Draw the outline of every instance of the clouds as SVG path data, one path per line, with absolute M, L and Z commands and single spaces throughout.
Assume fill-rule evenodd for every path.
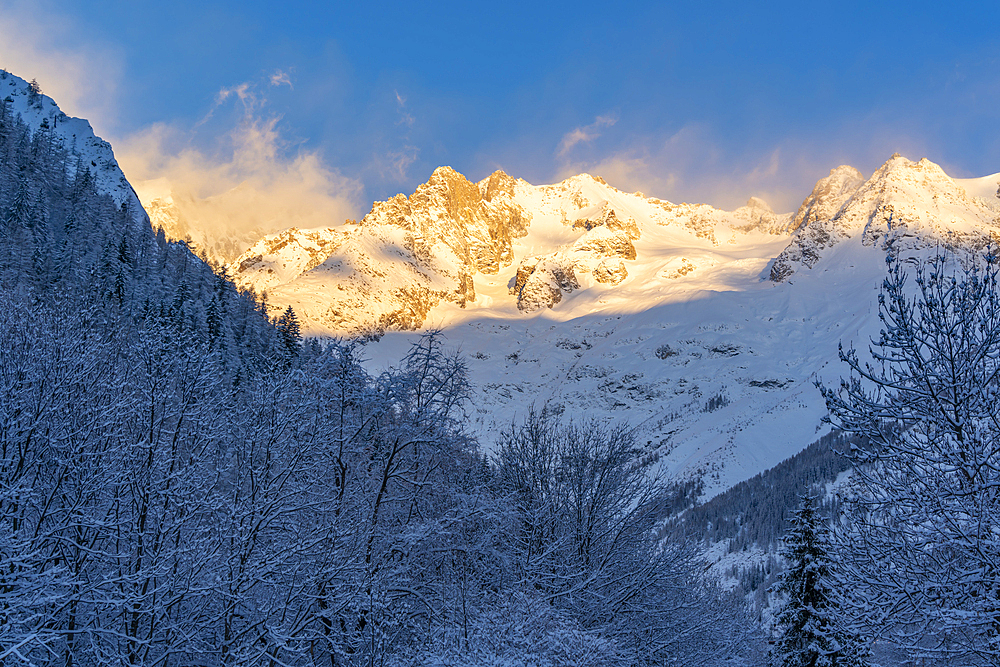
M 811 173 L 823 174 L 835 165 L 805 167 L 802 159 L 788 160 L 781 145 L 743 154 L 732 146 L 727 147 L 708 123 L 690 122 L 671 133 L 635 133 L 619 125 L 614 136 L 608 136 L 606 130 L 620 124 L 618 115 L 604 114 L 596 117 L 592 124 L 575 128 L 564 134 L 552 157 L 555 168 L 553 180 L 560 180 L 582 172 L 598 175 L 617 188 L 631 192 L 638 192 L 678 202 L 707 203 L 730 210 L 743 205 L 752 196 L 759 196 L 779 211 L 794 210 L 812 187 Z
M 119 142 L 117 152 L 120 164 L 144 201 L 170 194 L 182 217 L 216 237 L 223 236 L 249 239 L 291 227 L 308 228 L 335 226 L 350 217 L 357 217 L 361 207 L 361 183 L 326 165 L 319 152 L 288 145 L 281 136 L 279 118 L 260 112 L 266 100 L 254 83 L 221 89 L 210 114 L 233 99 L 243 106 L 237 123 L 207 147 L 195 145 L 196 128 L 187 128 L 174 124 L 157 124 L 132 134 Z
M 270 75 L 269 79 L 270 85 L 275 86 L 287 85 L 290 89 L 294 89 L 290 76 L 287 72 L 278 69 Z
M 65 113 L 89 120 L 99 134 L 107 135 L 115 130 L 118 124 L 121 99 L 119 84 L 122 76 L 124 59 L 121 51 L 113 45 L 82 38 L 80 26 L 56 12 L 44 0 L 40 2 L 13 2 L 0 4 L 0 66 L 27 80 L 37 79 L 44 93 L 55 99 Z
M 871 118 L 858 118 L 832 127 L 817 135 L 805 138 L 793 136 L 752 141 L 739 137 L 726 137 L 711 124 L 704 122 L 688 122 L 672 133 L 630 132 L 625 120 L 618 123 L 615 136 L 603 136 L 587 128 L 578 128 L 566 134 L 551 158 L 554 165 L 552 180 L 556 181 L 583 172 L 601 176 L 612 185 L 626 191 L 638 191 L 675 202 L 706 203 L 728 210 L 744 205 L 752 195 L 763 199 L 777 212 L 795 211 L 818 180 L 840 164 L 849 164 L 869 175 L 896 150 L 914 159 L 927 155 L 926 144 L 914 140 L 901 124 L 893 126 Z M 566 152 L 567 139 L 586 134 L 587 148 L 570 152 Z
M 617 117 L 610 115 L 597 116 L 593 123 L 583 127 L 578 127 L 564 135 L 560 143 L 556 154 L 561 158 L 566 156 L 573 148 L 582 143 L 589 143 L 601 136 L 600 129 L 613 126 L 617 121 Z

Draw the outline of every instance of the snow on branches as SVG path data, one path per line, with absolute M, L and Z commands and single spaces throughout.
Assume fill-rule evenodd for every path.
M 854 348 L 840 354 L 852 373 L 837 389 L 822 388 L 836 426 L 865 437 L 869 445 L 854 450 L 856 494 L 835 534 L 859 622 L 895 640 L 916 655 L 946 656 L 949 660 L 1000 661 L 1000 369 L 1000 298 L 995 257 L 989 255 L 960 264 L 958 258 L 941 256 L 917 265 L 913 289 L 899 259 L 891 259 L 879 301 L 882 332 L 869 348 L 871 362 L 862 362 Z

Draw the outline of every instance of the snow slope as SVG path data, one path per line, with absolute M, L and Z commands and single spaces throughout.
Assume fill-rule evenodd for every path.
M 519 185 L 514 198 L 533 216 L 527 235 L 512 242 L 514 261 L 493 275 L 475 275 L 476 301 L 463 307 L 447 302 L 429 311 L 425 325 L 440 328 L 467 357 L 475 389 L 470 415 L 486 448 L 531 406 L 548 405 L 571 419 L 585 414 L 637 424 L 649 455 L 673 478 L 704 477 L 708 497 L 776 464 L 826 433 L 824 404 L 814 382 L 836 383 L 845 370 L 838 361 L 838 343 L 865 347 L 878 330 L 877 299 L 888 252 L 923 258 L 943 247 L 979 247 L 1000 233 L 1000 200 L 973 196 L 929 160 L 914 162 L 895 156 L 867 180 L 849 168 L 838 168 L 819 184 L 795 216 L 753 217 L 746 208 L 729 214 L 705 206 L 675 205 L 617 192 L 585 174 L 554 186 Z M 621 258 L 628 276 L 616 284 L 599 283 L 579 255 L 582 225 L 566 224 L 577 216 L 593 221 L 606 219 L 609 208 L 619 220 L 636 220 L 635 259 Z M 524 311 L 510 291 L 520 268 L 540 257 L 551 264 L 574 267 L 578 285 L 550 307 Z M 390 332 L 367 348 L 374 365 L 390 364 L 412 342 L 414 334 Z M 779 260 L 789 269 L 778 281 L 770 279 Z

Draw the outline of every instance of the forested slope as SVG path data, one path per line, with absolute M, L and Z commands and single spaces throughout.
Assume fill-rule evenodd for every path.
M 738 605 L 726 604 L 695 578 L 692 554 L 681 544 L 655 545 L 649 537 L 664 505 L 663 489 L 632 463 L 634 444 L 629 431 L 562 427 L 549 417 L 511 428 L 497 461 L 484 460 L 463 426 L 468 384 L 462 359 L 446 352 L 441 335 L 425 335 L 395 367 L 375 377 L 363 369 L 355 344 L 300 342 L 294 312 L 272 322 L 257 299 L 240 293 L 181 245 L 154 233 L 144 217 L 101 191 L 79 153 L 55 137 L 46 123 L 29 127 L 7 102 L 0 102 L 0 660 L 3 664 L 138 665 L 540 664 L 724 664 L 756 650 Z

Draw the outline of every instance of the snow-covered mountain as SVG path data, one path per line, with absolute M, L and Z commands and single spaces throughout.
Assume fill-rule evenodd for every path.
M 376 203 L 364 220 L 326 229 L 291 230 L 263 238 L 229 267 L 239 285 L 265 293 L 275 310 L 292 304 L 310 332 L 323 334 L 386 333 L 367 347 L 373 366 L 398 358 L 415 336 L 406 329 L 439 328 L 466 354 L 475 388 L 471 417 L 486 447 L 533 403 L 573 416 L 588 414 L 634 423 L 643 431 L 648 450 L 674 478 L 704 477 L 709 496 L 782 461 L 822 435 L 825 407 L 814 381 L 835 382 L 844 371 L 837 361 L 837 343 L 865 345 L 878 328 L 876 299 L 887 252 L 926 254 L 941 246 L 981 246 L 1000 232 L 997 176 L 965 180 L 950 179 L 936 164 L 894 156 L 867 180 L 854 167 L 840 166 L 819 182 L 795 214 L 776 214 L 759 198 L 732 212 L 624 193 L 589 175 L 580 175 L 554 185 L 534 186 L 498 172 L 476 184 L 449 168 L 440 168 L 412 196 Z
M 228 267 L 239 286 L 267 294 L 271 303 L 293 304 L 308 331 L 321 334 L 343 334 L 436 326 L 482 312 L 518 316 L 557 306 L 564 317 L 572 312 L 592 312 L 603 303 L 627 298 L 643 308 L 651 294 L 699 289 L 704 285 L 694 274 L 711 281 L 717 267 L 756 260 L 764 264 L 786 244 L 791 216 L 777 216 L 758 198 L 730 214 L 705 205 L 680 205 L 620 191 L 585 173 L 552 186 L 534 186 L 498 171 L 476 184 L 450 168 L 441 167 L 408 198 L 402 195 L 377 203 L 361 221 L 321 230 L 289 230 L 262 238 Z M 569 305 L 571 294 L 583 294 L 583 309 Z
M 440 328 L 466 356 L 474 388 L 469 417 L 486 447 L 530 406 L 546 405 L 569 416 L 593 415 L 633 423 L 642 431 L 648 453 L 674 478 L 704 477 L 709 496 L 782 461 L 822 435 L 825 408 L 814 381 L 834 382 L 844 371 L 837 361 L 837 343 L 864 345 L 878 329 L 876 298 L 887 252 L 927 254 L 940 247 L 981 246 L 999 237 L 1000 174 L 976 179 L 952 179 L 935 164 L 894 156 L 867 180 L 852 167 L 840 166 L 819 182 L 795 214 L 776 214 L 759 198 L 730 213 L 702 204 L 678 204 L 617 190 L 598 178 L 583 174 L 553 185 L 535 186 L 498 171 L 477 184 L 442 166 L 412 194 L 376 203 L 360 222 L 237 239 L 213 252 L 231 255 L 250 246 L 227 267 L 240 286 L 266 293 L 274 310 L 293 305 L 307 333 L 333 335 L 371 334 L 366 353 L 373 368 L 399 359 L 420 329 Z M 70 118 L 23 80 L 0 71 L 0 96 L 36 130 L 45 130 L 81 157 L 71 168 L 89 168 L 99 188 L 144 223 L 146 217 L 107 143 L 95 137 L 87 121 Z M 149 213 L 171 237 L 222 238 L 180 213 L 167 188 Z
M 83 119 L 71 117 L 62 112 L 51 98 L 43 94 L 30 83 L 4 70 L 0 70 L 0 98 L 10 109 L 24 120 L 33 134 L 39 130 L 49 131 L 53 140 L 79 157 L 78 164 L 69 165 L 70 169 L 85 168 L 90 170 L 99 191 L 109 194 L 117 205 L 128 210 L 137 224 L 145 224 L 147 216 L 133 188 L 126 179 L 115 158 L 110 144 L 96 136 L 89 122 Z
M 771 280 L 784 280 L 798 268 L 814 266 L 824 254 L 824 250 L 843 240 L 859 237 L 862 245 L 896 250 L 917 249 L 931 244 L 954 248 L 963 246 L 980 247 L 1000 237 L 1000 207 L 998 175 L 975 179 L 953 180 L 937 165 L 925 158 L 915 163 L 896 154 L 863 183 L 858 172 L 849 167 L 841 167 L 832 171 L 829 177 L 822 179 L 796 215 L 796 231 L 791 243 L 776 259 L 771 269 Z

